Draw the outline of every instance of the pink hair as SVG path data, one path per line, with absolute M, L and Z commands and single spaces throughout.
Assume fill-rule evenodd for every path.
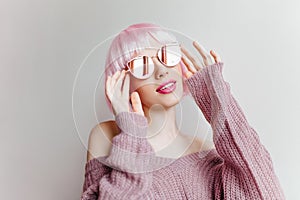
M 153 43 L 150 42 L 154 39 L 162 45 L 172 42 L 177 42 L 175 36 L 165 30 L 161 27 L 157 25 L 149 23 L 140 23 L 131 25 L 119 33 L 113 40 L 108 51 L 106 56 L 105 69 L 105 84 L 108 76 L 112 76 L 115 72 L 124 69 L 127 62 L 137 53 L 144 48 L 149 47 L 153 47 Z M 183 81 L 184 96 L 190 93 L 185 83 Z M 108 98 L 105 93 L 105 97 L 108 107 L 112 113 L 112 107 L 110 102 Z M 187 72 L 182 61 L 180 63 L 183 73 Z

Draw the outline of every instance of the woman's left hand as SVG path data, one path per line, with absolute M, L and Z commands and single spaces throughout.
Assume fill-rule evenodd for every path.
M 206 67 L 215 63 L 217 63 L 222 62 L 220 57 L 215 51 L 211 50 L 210 49 L 210 53 L 207 52 L 204 47 L 195 41 L 193 41 L 193 45 L 203 58 L 203 63 L 201 64 L 199 64 L 195 56 L 190 53 L 187 49 L 182 46 L 181 45 L 181 50 L 183 53 L 187 58 L 187 59 L 183 56 L 182 55 L 182 59 L 183 63 L 187 66 L 186 71 L 184 75 L 186 79 L 187 78 L 188 78 L 198 71 L 202 70 L 202 68 Z M 188 62 L 190 61 L 192 64 L 192 65 Z

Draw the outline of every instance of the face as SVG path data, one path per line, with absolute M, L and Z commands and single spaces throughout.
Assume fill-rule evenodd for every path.
M 136 55 L 146 55 L 152 57 L 154 65 L 154 72 L 149 78 L 145 79 L 138 79 L 129 72 L 130 78 L 130 95 L 133 91 L 137 91 L 139 93 L 143 106 L 150 108 L 157 103 L 165 108 L 168 108 L 174 106 L 179 103 L 183 95 L 183 88 L 182 71 L 180 63 L 173 67 L 168 67 L 161 63 L 157 57 L 156 52 L 157 54 L 157 49 L 146 49 Z M 161 93 L 156 91 L 159 86 L 164 83 L 171 80 L 175 80 L 176 82 L 175 84 L 176 88 L 172 92 L 168 93 Z

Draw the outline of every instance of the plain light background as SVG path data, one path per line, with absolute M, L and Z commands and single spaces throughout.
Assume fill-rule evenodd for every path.
M 103 1 L 68 1 L 48 0 L 42 1 L 32 0 L 22 1 L 2 1 L 0 8 L 0 79 L 1 83 L 0 114 L 1 125 L 0 152 L 1 159 L 0 172 L 0 187 L 1 199 L 42 199 L 46 200 L 61 199 L 79 199 L 82 191 L 86 158 L 86 139 L 90 130 L 95 124 L 95 118 L 87 104 L 76 104 L 78 119 L 73 113 L 72 94 L 80 66 L 91 50 L 100 43 L 133 23 L 146 22 L 156 23 L 165 27 L 179 31 L 197 40 L 208 49 L 216 49 L 225 64 L 223 73 L 226 81 L 230 83 L 232 92 L 242 108 L 249 122 L 258 133 L 262 142 L 268 149 L 272 157 L 276 173 L 279 178 L 287 199 L 299 199 L 299 178 L 300 150 L 299 146 L 300 84 L 299 80 L 300 68 L 298 61 L 300 49 L 299 41 L 300 29 L 300 2 L 296 0 L 277 1 L 237 1 L 180 1 Z M 97 64 L 104 61 L 93 54 L 87 65 L 94 68 L 84 67 L 87 76 L 93 70 L 97 70 Z M 94 99 L 89 99 L 82 89 L 77 91 L 76 102 L 90 102 L 90 106 L 94 106 Z M 106 106 L 105 102 L 98 100 L 96 109 L 97 115 L 102 115 L 101 108 Z

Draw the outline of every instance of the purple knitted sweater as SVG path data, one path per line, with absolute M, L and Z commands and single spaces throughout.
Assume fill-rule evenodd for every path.
M 128 200 L 137 199 L 166 199 L 170 200 L 181 199 L 239 199 L 256 200 L 260 199 L 275 200 L 286 199 L 274 170 L 272 161 L 269 153 L 260 141 L 257 133 L 249 124 L 236 100 L 231 93 L 229 83 L 224 80 L 222 73 L 223 62 L 210 65 L 197 72 L 185 81 L 196 103 L 211 126 L 213 131 L 213 141 L 216 148 L 186 155 L 177 159 L 155 156 L 155 152 L 146 137 L 148 123 L 146 117 L 132 112 L 121 112 L 116 117 L 116 122 L 122 133 L 112 138 L 112 147 L 109 155 L 92 159 L 87 162 L 85 168 L 85 178 L 83 186 L 82 200 L 90 200 L 109 199 L 113 200 L 124 199 Z

